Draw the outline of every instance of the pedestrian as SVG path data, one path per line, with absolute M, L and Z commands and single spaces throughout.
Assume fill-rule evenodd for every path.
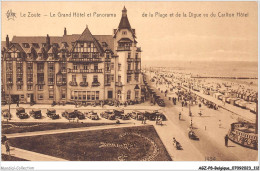
M 146 124 L 146 117 L 144 117 L 144 124 Z
M 19 100 L 17 100 L 17 107 L 19 107 Z
M 8 139 L 4 142 L 6 149 L 6 154 L 10 155 L 10 148 Z
M 179 121 L 181 118 L 181 111 L 179 114 Z
M 228 147 L 228 135 L 226 133 L 225 140 L 225 146 Z

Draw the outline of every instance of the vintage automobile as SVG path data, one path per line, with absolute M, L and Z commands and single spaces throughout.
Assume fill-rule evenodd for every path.
M 102 112 L 100 115 L 101 117 L 106 119 L 113 120 L 115 119 L 115 115 L 113 111 L 110 111 L 109 110 Z
M 188 137 L 193 140 L 199 140 L 199 139 L 195 133 L 194 131 L 190 130 L 188 133 Z
M 21 107 L 20 107 L 16 109 L 16 114 L 18 118 L 23 119 L 29 118 L 29 116 L 26 112 L 25 114 L 25 109 Z
M 31 116 L 36 119 L 41 119 L 42 115 L 41 110 L 37 109 L 31 109 L 33 110 L 29 112 L 30 116 Z
M 144 116 L 144 113 L 139 111 L 133 111 L 130 115 L 131 118 L 134 119 L 139 120 L 143 120 Z
M 123 115 L 122 113 L 120 119 L 125 120 L 129 120 L 130 118 L 130 114 L 126 113 L 128 114 L 123 113 Z
M 85 115 L 81 112 L 77 110 L 75 110 L 74 113 L 75 113 L 77 118 L 80 120 L 85 119 Z
M 59 119 L 59 114 L 56 114 L 56 110 L 54 109 L 47 109 L 47 113 L 46 113 L 48 117 L 50 117 L 52 119 Z
M 12 116 L 8 109 L 3 109 L 5 110 L 1 110 L 3 111 L 1 112 L 3 117 L 6 119 L 10 118 L 9 119 L 12 117 Z
M 62 113 L 62 116 L 66 118 L 67 119 L 76 118 L 77 116 L 74 110 L 70 109 L 66 110 Z
M 119 109 L 119 110 L 114 109 L 113 112 L 116 118 L 117 118 L 121 119 L 121 115 L 124 114 L 124 110 L 123 109 Z
M 164 100 L 159 98 L 159 99 L 156 100 L 158 105 L 161 107 L 165 107 L 165 104 Z
M 154 121 L 155 120 L 157 115 L 156 116 L 157 112 L 158 111 L 146 111 L 145 110 L 144 115 L 148 120 Z
M 91 112 L 86 112 L 85 114 L 89 119 L 94 120 L 99 120 L 99 117 L 97 113 L 93 111 L 89 111 Z

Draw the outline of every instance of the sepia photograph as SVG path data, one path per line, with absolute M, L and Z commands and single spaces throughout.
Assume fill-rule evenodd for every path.
M 24 162 L 29 164 L 40 161 L 51 161 L 55 163 L 69 163 L 73 161 L 89 162 L 98 161 L 122 161 L 140 161 L 144 162 L 165 161 L 159 165 L 173 164 L 177 161 L 188 162 L 200 161 L 195 165 L 189 167 L 198 170 L 259 170 L 258 143 L 258 1 L 234 1 L 230 2 L 204 1 L 189 2 L 157 1 L 109 1 L 105 2 L 97 1 L 18 1 L 1 1 L 1 148 L 1 169 L 12 170 L 11 163 Z M 234 163 L 226 167 L 216 163 L 208 167 L 214 161 L 250 161 L 254 164 Z M 34 170 L 44 168 L 43 164 L 25 169 Z M 182 169 L 188 167 L 182 162 Z

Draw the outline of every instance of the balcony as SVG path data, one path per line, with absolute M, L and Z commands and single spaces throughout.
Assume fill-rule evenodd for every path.
M 122 87 L 123 86 L 122 82 L 116 82 L 116 86 Z
M 11 81 L 7 81 L 7 86 L 12 86 L 13 84 L 13 82 Z
M 75 81 L 70 81 L 69 84 L 71 86 L 77 86 L 77 82 Z
M 96 87 L 100 86 L 100 83 L 98 82 L 92 82 L 92 87 Z
M 27 85 L 33 85 L 33 81 L 27 81 Z
M 135 62 L 141 62 L 141 58 L 135 58 Z
M 23 85 L 23 81 L 17 81 L 16 84 L 19 85 Z
M 54 85 L 54 82 L 48 82 L 48 85 Z
M 117 51 L 130 51 L 130 46 L 126 46 L 124 47 L 117 47 Z
M 127 62 L 133 62 L 134 60 L 134 58 L 127 58 Z
M 70 57 L 69 62 L 102 62 L 101 58 L 71 58 Z
M 60 69 L 60 72 L 63 73 L 67 73 L 67 70 L 65 69 Z
M 44 73 L 44 69 L 40 69 L 36 71 L 38 72 L 36 73 Z
M 58 81 L 56 82 L 57 86 L 62 86 L 66 85 L 66 82 L 60 81 Z
M 139 69 L 137 69 L 133 72 L 136 73 L 141 73 L 141 70 Z
M 69 67 L 68 72 L 71 73 L 102 73 L 102 69 L 79 69 L 81 70 L 70 69 Z
M 37 84 L 40 85 L 44 85 L 46 83 L 43 81 L 37 81 Z
M 134 72 L 134 70 L 127 70 L 127 74 L 133 74 Z
M 109 58 L 105 58 L 105 62 L 111 62 L 111 59 Z
M 87 87 L 88 86 L 88 82 L 80 82 L 79 86 L 80 85 L 82 87 Z
M 87 69 L 89 70 L 80 69 L 80 73 L 102 73 L 102 69 Z

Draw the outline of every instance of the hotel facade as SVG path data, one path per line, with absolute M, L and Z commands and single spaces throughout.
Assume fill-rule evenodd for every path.
M 81 102 L 93 102 L 99 100 L 117 100 L 121 102 L 132 100 L 141 100 L 141 86 L 142 82 L 141 73 L 141 48 L 137 47 L 136 34 L 135 29 L 131 28 L 127 15 L 127 9 L 124 7 L 118 28 L 113 30 L 113 35 L 92 35 L 88 27 L 86 27 L 82 34 L 77 34 L 67 35 L 66 27 L 62 36 L 24 37 L 14 36 L 10 42 L 7 34 L 6 41 L 2 41 L 2 47 L 1 66 L 2 100 L 9 101 L 9 97 L 12 102 L 29 103 L 34 102 L 36 103 L 49 104 L 55 101 L 56 103 Z

